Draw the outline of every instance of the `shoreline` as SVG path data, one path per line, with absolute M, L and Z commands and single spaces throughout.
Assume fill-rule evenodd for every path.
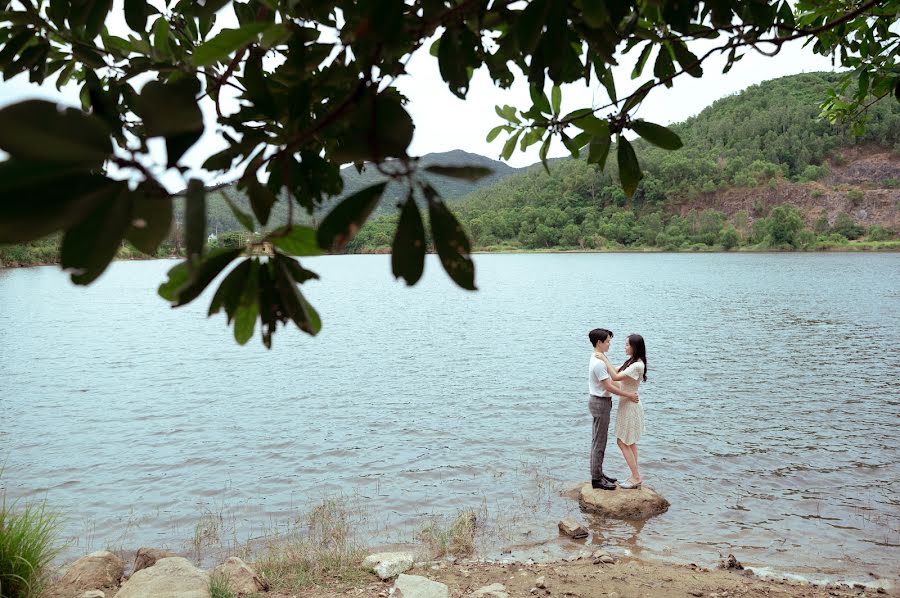
M 691 248 L 676 250 L 668 250 L 651 248 L 567 249 L 523 249 L 519 248 L 499 249 L 479 249 L 471 251 L 471 255 L 519 255 L 542 254 L 726 254 L 734 255 L 739 254 L 852 254 L 869 253 L 873 254 L 900 253 L 900 245 L 895 246 L 879 247 L 862 246 L 856 247 L 840 247 L 810 250 L 782 249 L 760 249 L 744 248 L 729 250 L 712 247 L 708 249 Z M 0 270 L 7 270 L 60 265 L 59 260 L 28 263 L 0 261 Z M 172 255 L 168 256 L 138 256 L 115 258 L 112 262 L 127 261 L 147 261 L 180 259 L 184 256 Z M 317 257 L 327 256 L 331 257 L 357 255 L 391 255 L 389 250 L 376 249 L 351 253 L 327 253 Z M 432 250 L 427 255 L 437 255 Z

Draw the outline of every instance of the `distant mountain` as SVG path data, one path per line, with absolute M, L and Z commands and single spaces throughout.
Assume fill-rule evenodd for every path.
M 461 150 L 454 150 L 446 152 L 426 154 L 420 158 L 419 164 L 424 167 L 433 165 L 452 166 L 480 166 L 492 169 L 493 174 L 475 182 L 430 174 L 425 175 L 448 203 L 454 202 L 476 190 L 488 187 L 520 171 L 502 162 Z M 316 212 L 315 217 L 319 219 L 329 212 L 340 200 L 364 188 L 388 179 L 371 164 L 366 164 L 361 174 L 353 165 L 340 170 L 345 185 L 343 193 L 322 205 Z M 218 192 L 208 196 L 208 232 L 243 230 Z M 397 203 L 406 197 L 408 190 L 405 185 L 390 182 L 374 215 L 390 214 L 397 211 Z M 274 207 L 268 226 L 276 226 L 287 221 L 288 205 L 283 199 Z M 250 212 L 249 202 L 243 193 L 232 187 L 221 191 L 243 210 Z M 309 217 L 302 210 L 294 209 L 295 222 Z M 181 219 L 183 210 L 176 209 L 177 219 Z M 388 162 L 384 167 L 389 170 L 392 162 Z

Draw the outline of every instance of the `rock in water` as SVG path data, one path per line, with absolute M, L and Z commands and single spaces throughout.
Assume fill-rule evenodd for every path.
M 95 590 L 117 586 L 124 573 L 124 561 L 113 553 L 106 551 L 97 551 L 79 559 L 69 566 L 64 576 L 57 585 L 61 596 L 65 593 L 76 595 L 80 592 L 87 590 Z
M 192 565 L 187 559 L 180 557 L 168 557 L 159 560 L 151 567 L 142 570 L 132 575 L 115 596 L 117 598 L 210 598 L 209 586 L 210 578 L 208 574 Z
M 561 520 L 558 524 L 558 526 L 560 533 L 576 539 L 584 538 L 588 536 L 588 530 L 580 525 L 572 519 L 568 518 Z
M 164 550 L 146 547 L 142 547 L 137 551 L 134 563 L 132 574 L 143 569 L 153 566 L 157 561 L 163 558 L 177 556 L 177 554 Z
M 395 577 L 413 567 L 414 563 L 414 558 L 412 554 L 400 552 L 390 552 L 386 553 L 378 553 L 367 556 L 363 562 L 363 568 L 374 572 L 380 579 L 385 580 Z
M 398 591 L 403 598 L 448 598 L 449 594 L 448 586 L 442 583 L 420 576 L 400 574 L 395 582 L 394 589 Z
M 670 505 L 668 501 L 647 486 L 643 486 L 639 489 L 624 489 L 618 488 L 613 491 L 592 488 L 589 482 L 582 485 L 579 502 L 583 511 L 607 517 L 629 520 L 643 520 L 662 513 L 666 511 Z
M 233 593 L 239 596 L 244 595 L 267 591 L 269 587 L 267 582 L 254 571 L 243 561 L 237 557 L 230 557 L 221 565 L 215 568 L 213 573 L 223 576 L 228 582 L 229 587 Z

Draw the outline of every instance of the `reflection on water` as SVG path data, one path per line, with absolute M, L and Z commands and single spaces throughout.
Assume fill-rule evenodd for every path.
M 308 292 L 326 322 L 318 339 L 292 331 L 280 332 L 268 353 L 256 342 L 237 348 L 221 319 L 204 320 L 209 295 L 189 307 L 171 311 L 153 292 L 172 262 L 119 262 L 90 289 L 74 288 L 54 267 L 0 272 L 0 456 L 7 461 L 2 482 L 11 496 L 45 497 L 70 516 L 66 532 L 100 548 L 108 544 L 182 546 L 204 512 L 226 512 L 243 538 L 316 498 L 341 494 L 358 496 L 371 516 L 373 540 L 395 540 L 427 516 L 481 506 L 508 519 L 510 544 L 540 543 L 555 536 L 555 517 L 575 511 L 574 503 L 547 491 L 548 484 L 586 479 L 590 421 L 586 406 L 587 329 L 602 325 L 616 331 L 611 355 L 620 360 L 625 334 L 639 331 L 647 340 L 650 372 L 641 392 L 648 426 L 640 448 L 646 482 L 671 500 L 670 511 L 643 524 L 594 522 L 594 540 L 649 555 L 710 564 L 731 551 L 746 564 L 838 575 L 873 573 L 890 578 L 900 557 L 900 426 L 900 304 L 900 255 L 649 255 L 478 255 L 478 293 L 454 289 L 431 257 L 424 281 L 410 290 L 392 280 L 386 256 L 322 257 L 307 262 L 324 276 Z M 607 469 L 624 476 L 625 464 L 611 440 Z

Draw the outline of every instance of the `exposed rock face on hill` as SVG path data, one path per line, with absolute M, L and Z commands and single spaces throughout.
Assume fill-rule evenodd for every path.
M 809 225 L 824 214 L 830 224 L 834 224 L 836 217 L 842 212 L 848 214 L 858 223 L 864 226 L 877 225 L 897 229 L 900 209 L 900 156 L 891 150 L 874 146 L 858 146 L 842 149 L 835 153 L 827 163 L 831 173 L 821 180 L 807 183 L 796 183 L 778 179 L 773 186 L 764 184 L 753 188 L 734 188 L 705 194 L 700 197 L 673 203 L 673 210 L 685 215 L 692 210 L 710 208 L 722 211 L 730 217 L 742 210 L 746 210 L 751 220 L 765 215 L 772 207 L 783 204 L 793 205 L 800 209 Z

